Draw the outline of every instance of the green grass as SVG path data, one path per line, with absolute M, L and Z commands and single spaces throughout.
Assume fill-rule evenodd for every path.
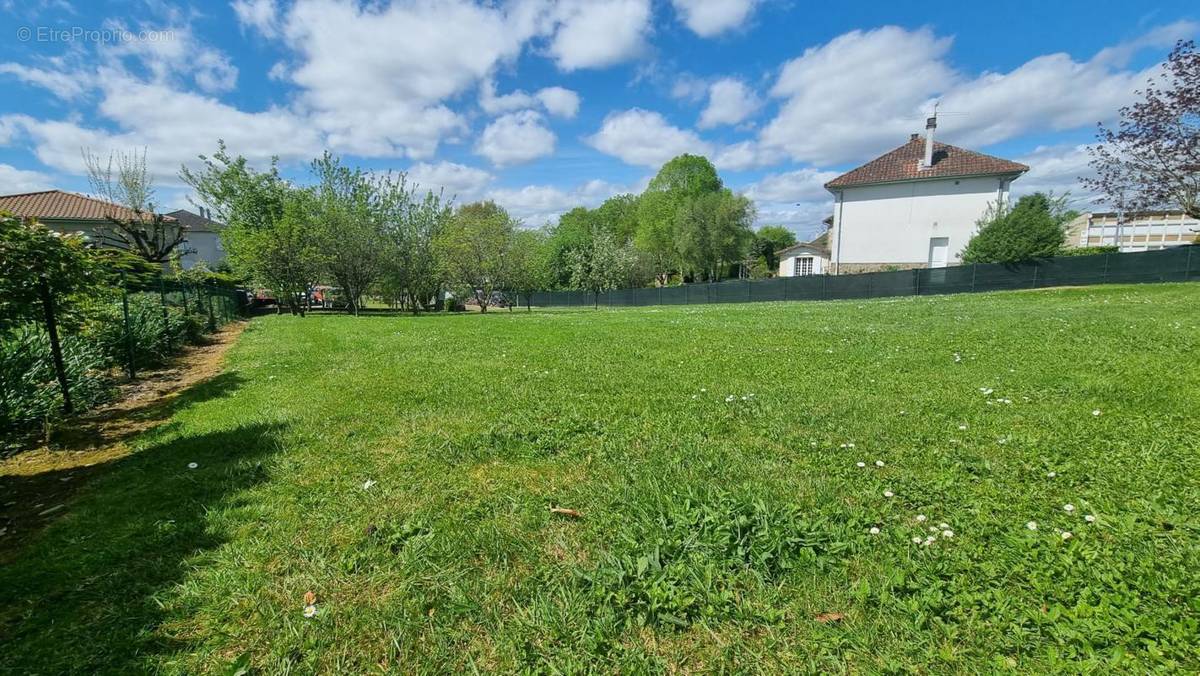
M 884 672 L 1195 671 L 1200 668 L 1200 284 L 1113 287 L 852 302 L 758 304 L 402 318 L 269 317 L 256 320 L 233 349 L 223 376 L 190 392 L 166 425 L 137 439 L 138 450 L 90 486 L 59 520 L 0 569 L 2 671 L 219 673 L 240 658 L 262 673 L 510 671 L 765 671 Z M 927 545 L 910 542 L 944 521 L 955 534 Z M 317 617 L 303 617 L 303 596 L 318 594 Z M 578 509 L 582 520 L 550 514 L 551 505 Z M 842 613 L 841 621 L 818 622 L 821 613 Z

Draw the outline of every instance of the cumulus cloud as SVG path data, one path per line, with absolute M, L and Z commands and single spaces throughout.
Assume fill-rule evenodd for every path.
M 535 95 L 549 113 L 556 116 L 566 118 L 573 118 L 578 112 L 580 105 L 580 97 L 576 92 L 557 86 L 540 89 Z
M 497 167 L 523 163 L 553 153 L 556 141 L 555 134 L 545 126 L 543 117 L 538 112 L 526 110 L 501 116 L 486 127 L 476 146 L 476 152 L 492 161 Z
M 417 185 L 421 190 L 443 191 L 447 197 L 456 197 L 460 201 L 474 200 L 493 179 L 493 175 L 482 169 L 445 161 L 435 163 L 420 163 L 410 166 L 406 173 L 410 182 Z
M 547 51 L 555 60 L 559 68 L 565 71 L 605 67 L 633 59 L 644 51 L 646 35 L 651 31 L 652 12 L 649 0 L 612 0 L 603 3 L 590 0 L 566 0 L 556 5 L 553 23 L 557 26 Z
M 527 226 L 537 227 L 547 222 L 554 222 L 563 213 L 577 206 L 595 207 L 609 197 L 625 192 L 635 192 L 639 191 L 600 180 L 592 180 L 574 188 L 566 189 L 548 185 L 529 185 L 519 188 L 497 188 L 487 192 L 487 197 L 502 206 L 514 216 L 524 221 Z
M 7 164 L 0 163 L 0 185 L 3 193 L 10 194 L 32 192 L 50 189 L 53 187 L 51 177 L 41 172 L 19 169 Z
M 659 113 L 636 108 L 626 111 L 611 113 L 605 118 L 599 131 L 585 140 L 600 152 L 614 156 L 629 164 L 657 168 L 670 159 L 682 153 L 710 155 L 713 147 L 693 132 L 673 126 Z
M 503 95 L 497 94 L 494 81 L 487 79 L 480 85 L 480 107 L 489 114 L 497 114 L 542 106 L 549 113 L 559 117 L 572 118 L 577 114 L 580 103 L 579 95 L 571 90 L 556 86 L 544 88 L 533 94 L 518 90 Z
M 81 77 L 75 73 L 61 70 L 32 67 L 15 63 L 1 63 L 0 68 L 0 75 L 10 75 L 24 83 L 37 86 L 45 89 L 61 99 L 73 99 L 84 93 L 87 88 Z
M 824 184 L 838 176 L 838 172 L 824 171 L 809 167 L 793 171 L 768 175 L 748 187 L 745 192 L 748 197 L 757 201 L 792 203 L 797 202 L 829 199 L 829 193 L 824 189 Z
M 909 30 L 895 26 L 846 33 L 785 63 L 770 93 L 782 101 L 777 115 L 761 130 L 760 143 L 785 151 L 794 160 L 818 164 L 835 164 L 864 160 L 903 142 L 908 133 L 919 129 L 937 100 L 941 110 L 957 113 L 939 120 L 939 134 L 952 143 L 977 146 L 991 144 L 1034 131 L 1061 131 L 1112 119 L 1119 107 L 1131 101 L 1135 90 L 1157 71 L 1158 65 L 1137 72 L 1123 67 L 1133 52 L 1195 31 L 1196 25 L 1183 22 L 1150 31 L 1146 36 L 1100 52 L 1086 62 L 1061 53 L 1036 57 L 1008 72 L 986 72 L 974 77 L 954 69 L 946 60 L 952 39 L 938 36 L 930 29 Z
M 254 29 L 267 37 L 274 37 L 278 31 L 278 10 L 275 0 L 235 0 L 231 5 L 241 26 Z
M 752 140 L 748 140 L 725 146 L 717 149 L 713 161 L 714 165 L 720 170 L 741 171 L 771 166 L 779 163 L 786 159 L 785 154 L 776 148 L 766 147 Z
M 758 0 L 671 0 L 676 12 L 687 27 L 702 37 L 711 37 L 740 26 L 748 20 L 759 3 Z
M 1096 197 L 1079 183 L 1079 178 L 1095 174 L 1089 165 L 1090 158 L 1087 144 L 1058 144 L 1037 147 L 1034 151 L 1016 160 L 1030 167 L 1030 171 L 1013 182 L 1011 190 L 1013 195 L 1017 197 L 1036 192 L 1053 192 L 1060 195 L 1070 193 L 1072 203 L 1092 203 Z
M 753 91 L 743 82 L 734 78 L 723 78 L 711 84 L 708 89 L 708 104 L 702 112 L 697 126 L 702 129 L 711 128 L 720 125 L 737 125 L 756 112 L 760 105 L 760 101 Z

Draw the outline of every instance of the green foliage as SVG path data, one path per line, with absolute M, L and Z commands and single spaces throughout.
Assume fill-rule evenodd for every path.
M 32 220 L 23 220 L 0 213 L 0 282 L 0 330 L 28 321 L 43 321 L 44 313 L 39 289 L 43 279 L 53 296 L 62 322 L 69 322 L 74 309 L 102 279 L 83 238 L 76 235 L 61 235 Z
M 111 364 L 126 364 L 128 357 L 129 343 L 131 341 L 137 369 L 162 365 L 184 345 L 197 342 L 201 336 L 207 323 L 207 315 L 195 313 L 185 314 L 177 307 L 167 307 L 165 314 L 158 292 L 128 294 L 129 321 L 127 333 L 122 304 L 119 297 L 114 297 L 106 302 L 96 304 L 89 313 L 83 332 L 96 346 Z
M 596 234 L 588 245 L 571 251 L 569 255 L 569 264 L 571 271 L 570 281 L 573 288 L 591 291 L 597 293 L 620 288 L 628 283 L 636 261 L 636 255 L 631 246 L 619 243 L 614 235 L 603 230 Z
M 647 189 L 650 192 L 664 192 L 677 198 L 694 197 L 719 191 L 723 188 L 723 184 L 714 166 L 706 157 L 687 154 L 683 154 L 667 162 L 650 182 Z
M 491 201 L 461 205 L 442 229 L 434 243 L 434 248 L 441 265 L 441 271 L 450 285 L 464 295 L 473 297 L 483 313 L 491 303 L 493 292 L 506 289 L 511 280 L 514 236 L 517 223 L 505 210 Z
M 1055 256 L 1061 252 L 1065 238 L 1064 225 L 1067 213 L 1063 207 L 1065 200 L 1041 193 L 1021 197 L 1013 209 L 997 213 L 993 208 L 980 220 L 979 229 L 962 253 L 963 263 L 1013 263 Z
M 724 266 L 741 260 L 753 236 L 750 228 L 754 218 L 754 208 L 749 199 L 725 189 L 720 191 L 687 198 L 680 205 L 677 216 L 674 238 L 675 249 L 686 270 L 695 276 L 710 281 L 720 281 Z
M 771 275 L 777 274 L 779 261 L 776 252 L 798 243 L 795 234 L 784 226 L 764 226 L 755 232 L 750 247 L 750 253 L 754 256 L 762 259 Z
M 48 335 L 40 325 L 30 322 L 12 326 L 0 334 L 0 438 L 11 439 L 13 434 L 35 429 L 46 421 L 59 417 L 62 398 L 53 368 Z M 110 390 L 107 369 L 111 361 L 101 345 L 88 336 L 74 335 L 64 337 L 61 342 L 64 363 L 74 405 L 80 410 L 86 410 L 105 400 Z
M 1104 246 L 1070 247 L 1065 247 L 1056 254 L 1059 256 L 1083 256 L 1119 253 L 1119 247 L 1112 245 L 1106 245 Z

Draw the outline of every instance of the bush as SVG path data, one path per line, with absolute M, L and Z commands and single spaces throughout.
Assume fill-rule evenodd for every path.
M 1072 248 L 1065 248 L 1059 252 L 1058 256 L 1083 256 L 1107 254 L 1114 254 L 1119 253 L 1119 247 L 1110 245 L 1108 246 L 1095 246 Z
M 208 317 L 194 314 L 184 314 L 179 308 L 168 307 L 165 317 L 158 294 L 137 293 L 129 295 L 129 322 L 136 368 L 162 365 L 182 344 L 198 342 L 204 331 Z M 112 364 L 126 365 L 128 349 L 124 323 L 122 303 L 118 297 L 95 307 L 84 330 L 100 347 Z
M 61 394 L 54 370 L 48 335 L 38 324 L 26 323 L 0 334 L 0 428 L 6 433 L 26 431 L 58 416 L 62 403 Z M 81 336 L 64 336 L 61 342 L 64 364 L 73 401 L 78 410 L 85 410 L 104 400 L 110 391 L 110 382 L 107 376 L 109 358 L 95 341 Z
M 981 221 L 979 231 L 970 241 L 962 254 L 962 262 L 967 263 L 1012 263 L 1056 256 L 1062 249 L 1065 238 L 1063 223 L 1062 199 L 1055 200 L 1041 193 L 1021 197 L 1012 210 L 1001 213 L 988 213 Z

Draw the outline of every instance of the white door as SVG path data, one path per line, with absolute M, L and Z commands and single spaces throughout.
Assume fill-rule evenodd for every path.
M 947 266 L 949 253 L 949 237 L 934 237 L 930 238 L 928 263 L 930 268 L 943 268 Z

